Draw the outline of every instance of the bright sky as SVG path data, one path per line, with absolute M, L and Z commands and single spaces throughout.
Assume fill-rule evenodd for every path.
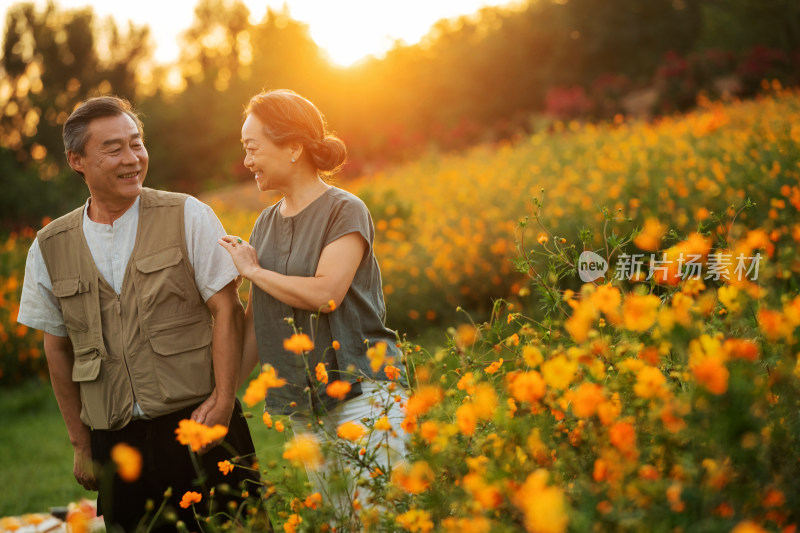
M 311 35 L 317 44 L 326 50 L 334 62 L 343 65 L 350 64 L 368 55 L 379 56 L 391 48 L 396 39 L 412 44 L 420 40 L 437 20 L 476 12 L 482 6 L 508 4 L 509 0 L 338 0 L 244 0 L 251 13 L 251 22 L 259 22 L 265 14 L 268 5 L 278 10 L 287 3 L 290 16 L 309 25 Z M 102 18 L 112 14 L 121 28 L 127 28 L 127 19 L 138 25 L 148 24 L 157 44 L 155 55 L 156 61 L 163 63 L 174 62 L 179 56 L 179 34 L 191 25 L 197 0 L 144 0 L 120 2 L 108 0 L 55 0 L 58 5 L 71 8 L 92 5 L 96 14 Z M 2 27 L 5 26 L 5 11 L 15 0 L 0 0 L 0 11 L 3 15 Z M 38 7 L 46 6 L 46 0 L 34 0 Z

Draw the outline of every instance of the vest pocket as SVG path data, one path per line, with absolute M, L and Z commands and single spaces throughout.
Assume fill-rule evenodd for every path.
M 194 303 L 189 297 L 193 289 L 196 293 L 196 287 L 186 285 L 191 279 L 182 263 L 183 256 L 181 247 L 176 246 L 136 259 L 136 275 L 134 281 L 146 316 L 142 317 L 146 322 L 151 322 L 155 319 L 164 319 L 169 320 L 179 314 L 184 313 L 191 308 Z
M 80 278 L 72 278 L 62 280 L 54 281 L 52 292 L 59 300 L 64 321 L 68 331 L 80 333 L 88 331 L 88 324 L 86 308 L 82 294 L 90 292 L 91 287 L 89 282 L 80 281 Z
M 210 346 L 212 338 L 212 324 L 204 317 L 195 315 L 154 325 L 149 328 L 149 339 L 153 350 L 158 356 L 153 358 L 154 372 L 163 399 L 166 403 L 207 396 L 213 388 L 213 364 Z
M 96 380 L 99 375 L 102 359 L 98 350 L 94 348 L 90 348 L 82 353 L 76 353 L 75 355 L 72 373 L 72 378 L 73 382 L 86 382 Z

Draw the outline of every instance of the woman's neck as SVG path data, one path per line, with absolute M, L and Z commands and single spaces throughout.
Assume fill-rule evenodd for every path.
M 292 216 L 297 214 L 332 187 L 326 183 L 315 174 L 313 178 L 295 182 L 292 187 L 288 188 L 282 192 L 284 198 L 280 209 L 283 216 Z

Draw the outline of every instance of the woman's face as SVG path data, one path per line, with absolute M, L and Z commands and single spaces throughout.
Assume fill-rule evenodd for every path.
M 279 147 L 264 135 L 264 123 L 252 113 L 246 119 L 242 128 L 242 141 L 245 151 L 244 166 L 253 173 L 259 190 L 263 191 L 276 189 L 280 190 L 283 185 L 287 183 L 293 169 L 291 147 Z

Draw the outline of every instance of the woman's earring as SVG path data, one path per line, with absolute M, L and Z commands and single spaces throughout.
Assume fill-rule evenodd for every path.
M 295 163 L 296 161 L 295 157 L 294 159 L 293 157 L 291 160 L 292 163 Z

